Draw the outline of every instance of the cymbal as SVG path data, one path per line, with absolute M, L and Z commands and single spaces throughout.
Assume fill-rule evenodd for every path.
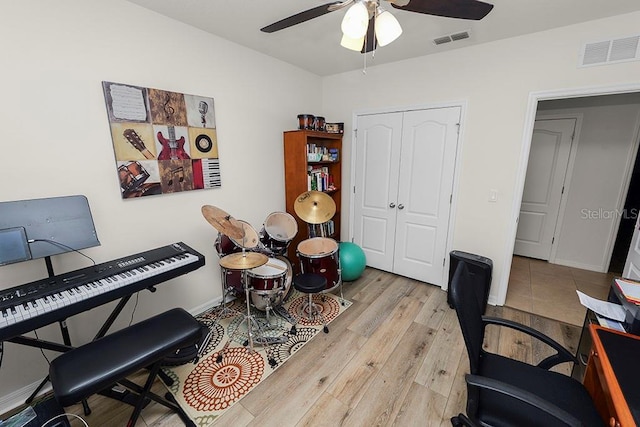
M 240 239 L 244 238 L 244 230 L 241 224 L 227 213 L 221 209 L 210 205 L 204 205 L 201 209 L 203 215 L 208 222 L 221 233 L 235 239 Z
M 328 194 L 318 191 L 313 190 L 300 194 L 294 202 L 294 209 L 297 215 L 305 222 L 313 224 L 320 224 L 329 221 L 334 215 L 336 211 L 336 205 L 334 200 Z
M 243 270 L 257 267 L 267 263 L 268 257 L 263 254 L 255 252 L 237 252 L 225 256 L 219 260 L 220 265 L 225 268 L 235 270 Z

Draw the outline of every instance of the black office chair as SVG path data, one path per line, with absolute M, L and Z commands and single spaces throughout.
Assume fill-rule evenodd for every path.
M 515 426 L 519 427 L 534 426 L 605 426 L 598 413 L 588 392 L 580 382 L 568 376 L 547 370 L 561 362 L 576 362 L 575 356 L 551 338 L 527 326 L 505 319 L 483 316 L 476 295 L 485 291 L 477 282 L 470 281 L 468 269 L 464 263 L 459 263 L 451 282 L 449 291 L 462 331 L 470 362 L 470 374 L 466 375 L 467 389 L 467 413 L 450 418 L 453 426 Z M 553 348 L 556 353 L 544 359 L 536 366 L 483 350 L 485 327 L 490 324 L 512 328 L 532 336 Z

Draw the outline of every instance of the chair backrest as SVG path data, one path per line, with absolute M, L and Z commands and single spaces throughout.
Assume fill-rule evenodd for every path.
M 469 357 L 470 367 L 470 373 L 474 375 L 478 373 L 483 341 L 484 341 L 484 327 L 482 321 L 482 309 L 479 302 L 478 293 L 484 294 L 484 289 L 476 283 L 470 279 L 470 275 L 467 266 L 463 263 L 459 263 L 454 273 L 451 281 L 449 290 L 452 303 L 457 315 L 462 332 Z

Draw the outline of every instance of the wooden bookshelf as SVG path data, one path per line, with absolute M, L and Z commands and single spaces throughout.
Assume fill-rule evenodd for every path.
M 301 220 L 295 213 L 294 204 L 298 196 L 309 190 L 309 169 L 325 169 L 330 177 L 332 188 L 327 188 L 323 191 L 332 197 L 336 205 L 336 212 L 332 220 L 334 224 L 332 234 L 328 236 L 339 242 L 340 236 L 341 188 L 342 182 L 341 178 L 342 134 L 306 130 L 284 131 L 284 154 L 286 210 L 296 219 L 298 226 L 298 233 L 290 244 L 288 251 L 288 256 L 294 267 L 294 271 L 299 272 L 299 260 L 296 252 L 298 244 L 309 237 L 309 229 L 308 224 Z M 309 161 L 308 154 L 309 147 L 315 147 L 320 149 L 333 150 L 334 155 L 337 149 L 337 160 L 320 159 L 316 161 Z

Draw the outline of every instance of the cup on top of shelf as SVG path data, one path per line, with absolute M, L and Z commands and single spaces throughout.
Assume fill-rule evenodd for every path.
M 320 116 L 316 116 L 315 119 L 314 124 L 314 128 L 316 131 L 320 131 L 324 132 L 325 130 L 325 118 Z
M 315 116 L 310 114 L 300 114 L 296 117 L 298 118 L 299 126 L 298 126 L 300 130 L 314 130 L 315 126 Z

